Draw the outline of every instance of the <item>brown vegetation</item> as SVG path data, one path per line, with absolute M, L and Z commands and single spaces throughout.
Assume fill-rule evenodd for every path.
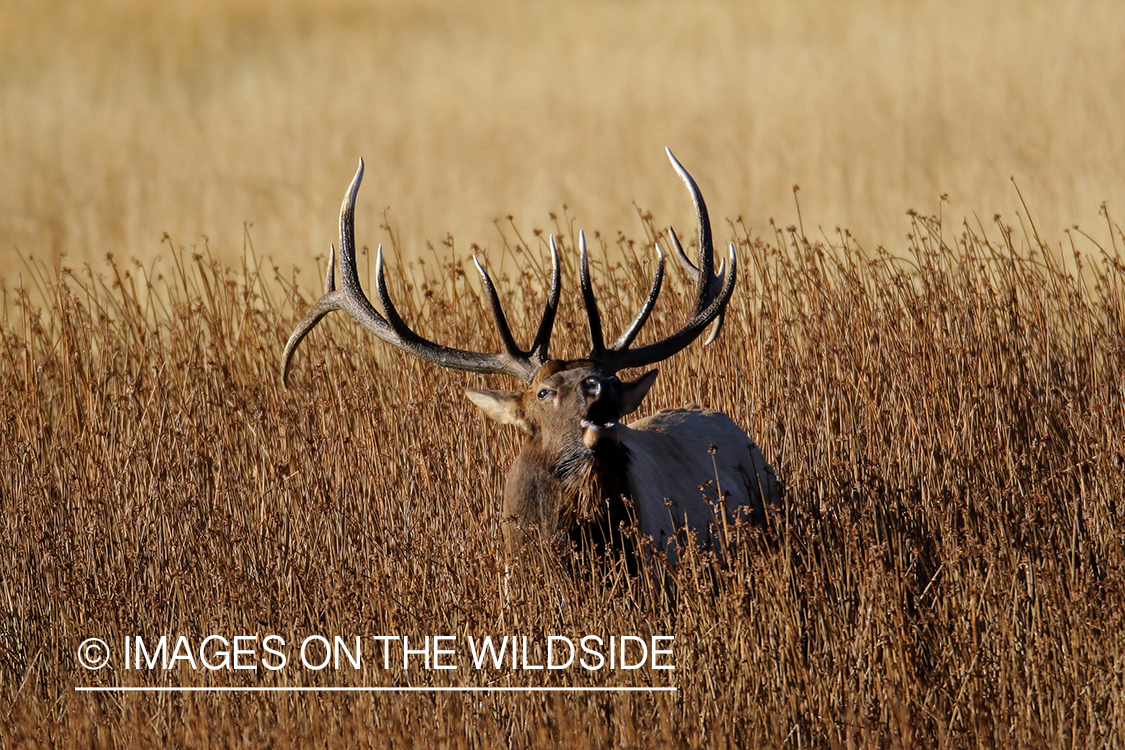
M 743 268 L 722 339 L 666 362 L 646 409 L 697 402 L 727 411 L 756 438 L 787 484 L 786 505 L 768 529 L 731 529 L 728 569 L 714 571 L 705 555 L 689 553 L 674 572 L 675 596 L 615 570 L 561 574 L 547 561 L 525 560 L 505 577 L 498 512 L 502 476 L 515 450 L 513 436 L 479 418 L 459 387 L 485 381 L 423 365 L 375 343 L 340 315 L 326 323 L 294 370 L 292 391 L 280 387 L 277 364 L 291 322 L 309 298 L 291 279 L 250 256 L 234 271 L 201 254 L 170 252 L 175 265 L 45 275 L 46 310 L 34 310 L 23 291 L 3 324 L 0 357 L 0 597 L 6 614 L 0 632 L 0 745 L 23 746 L 527 746 L 1108 746 L 1125 737 L 1125 448 L 1125 238 L 1112 222 L 1102 250 L 1084 237 L 1086 274 L 1068 276 L 1056 248 L 1003 225 L 951 228 L 917 215 L 907 259 L 866 254 L 844 233 L 830 246 L 810 243 L 797 227 L 755 240 L 736 222 Z M 308 634 L 675 634 L 675 672 L 595 673 L 383 671 L 365 660 L 362 670 L 237 673 L 83 671 L 75 660 L 79 643 L 89 637 L 273 633 L 293 642 Z M 436 262 L 395 265 L 396 297 L 415 326 L 440 341 L 487 346 L 492 323 L 459 265 Z M 88 694 L 74 686 L 101 685 L 675 685 L 676 694 Z M 643 290 L 646 263 L 601 269 L 606 328 L 619 327 Z M 508 249 L 525 269 L 506 305 L 536 321 L 544 250 L 510 231 Z M 691 301 L 672 284 L 650 324 L 652 338 L 676 323 Z M 573 352 L 585 334 L 572 298 L 560 311 L 557 352 Z M 561 225 L 570 261 L 563 284 L 575 289 L 572 231 Z

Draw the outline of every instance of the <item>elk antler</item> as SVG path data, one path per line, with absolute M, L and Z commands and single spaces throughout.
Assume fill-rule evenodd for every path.
M 672 154 L 669 149 L 665 150 L 675 169 L 688 188 L 696 208 L 700 250 L 700 266 L 693 264 L 686 254 L 674 229 L 669 226 L 668 234 L 681 266 L 698 284 L 696 313 L 703 312 L 705 298 L 713 298 L 723 286 L 725 281 L 724 263 L 721 259 L 718 274 L 712 274 L 712 234 L 707 210 L 700 191 L 695 181 Z M 725 309 L 721 309 L 714 321 L 714 325 L 703 345 L 708 345 L 717 339 L 724 321 Z
M 382 249 L 380 245 L 376 261 L 376 289 L 383 315 L 375 309 L 361 288 L 356 267 L 354 231 L 354 210 L 356 195 L 363 177 L 364 165 L 361 161 L 342 203 L 340 217 L 340 266 L 343 288 L 337 290 L 335 284 L 335 248 L 331 249 L 325 281 L 325 293 L 312 307 L 290 336 L 283 355 L 282 378 L 286 386 L 292 356 L 302 340 L 326 314 L 334 310 L 343 310 L 383 341 L 424 361 L 443 367 L 481 373 L 502 373 L 530 382 L 538 368 L 549 359 L 548 350 L 561 287 L 558 253 L 553 238 L 550 243 L 552 260 L 552 281 L 543 316 L 531 348 L 524 352 L 515 343 L 491 278 L 474 256 L 474 262 L 481 276 L 504 348 L 502 353 L 480 353 L 439 345 L 419 336 L 406 325 L 392 303 L 385 283 Z
M 729 261 L 724 268 L 721 262 L 718 275 L 714 274 L 712 233 L 705 203 L 696 183 L 670 151 L 665 149 L 669 159 L 691 194 L 696 210 L 699 239 L 699 257 L 696 266 L 688 259 L 674 231 L 670 228 L 669 233 L 681 263 L 697 282 L 696 303 L 691 317 L 673 334 L 656 342 L 632 350 L 629 346 L 649 317 L 659 292 L 664 270 L 664 253 L 657 242 L 658 263 L 648 298 L 628 328 L 610 348 L 604 347 L 600 318 L 589 277 L 587 249 L 583 232 L 579 234 L 581 286 L 591 334 L 591 353 L 589 358 L 609 373 L 633 367 L 642 367 L 668 358 L 690 345 L 709 324 L 715 324 L 705 344 L 716 339 L 722 326 L 725 308 L 732 295 L 737 275 L 737 259 L 733 242 L 729 248 Z

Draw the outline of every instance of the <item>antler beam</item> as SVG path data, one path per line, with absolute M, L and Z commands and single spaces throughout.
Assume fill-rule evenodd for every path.
M 696 211 L 698 228 L 699 257 L 695 265 L 689 260 L 674 231 L 669 227 L 670 238 L 682 265 L 697 282 L 696 302 L 693 313 L 678 330 L 665 339 L 632 350 L 630 345 L 649 317 L 659 292 L 664 270 L 664 252 L 656 243 L 659 260 L 648 298 L 628 328 L 610 348 L 604 347 L 600 317 L 589 277 L 587 249 L 583 232 L 579 234 L 581 287 L 591 335 L 591 352 L 589 358 L 607 372 L 614 372 L 632 367 L 641 367 L 669 358 L 691 344 L 709 324 L 715 324 L 705 344 L 717 338 L 722 325 L 726 306 L 732 296 L 737 274 L 737 259 L 733 242 L 729 248 L 729 260 L 715 275 L 713 261 L 713 239 L 707 209 L 697 184 L 670 151 L 666 149 L 669 160 L 690 191 Z
M 356 267 L 354 230 L 354 209 L 356 196 L 364 173 L 364 165 L 361 161 L 342 203 L 340 217 L 340 268 L 343 287 L 336 290 L 334 274 L 335 250 L 330 255 L 324 294 L 312 307 L 290 336 L 283 355 L 282 377 L 287 386 L 292 356 L 303 339 L 325 315 L 334 310 L 344 310 L 369 331 L 386 343 L 427 362 L 443 367 L 481 373 L 502 373 L 530 382 L 540 366 L 547 361 L 550 338 L 558 304 L 561 282 L 558 254 L 553 242 L 551 248 L 553 273 L 549 295 L 538 331 L 531 349 L 523 351 L 515 344 L 491 279 L 480 263 L 476 263 L 490 301 L 505 351 L 496 353 L 482 353 L 443 346 L 427 340 L 410 329 L 395 309 L 386 287 L 382 249 L 380 245 L 376 262 L 376 290 L 383 313 L 376 310 L 362 290 Z
M 362 159 L 343 201 L 340 214 L 340 274 L 343 288 L 335 288 L 335 247 L 331 248 L 323 296 L 315 303 L 290 336 L 283 355 L 281 371 L 286 386 L 293 354 L 306 335 L 331 311 L 344 310 L 383 342 L 437 366 L 481 373 L 503 373 L 531 383 L 538 369 L 549 360 L 549 345 L 559 301 L 561 282 L 559 256 L 553 236 L 550 240 L 552 279 L 544 311 L 531 348 L 522 351 L 515 341 L 492 279 L 478 259 L 474 257 L 503 347 L 502 352 L 482 353 L 439 345 L 412 331 L 396 310 L 387 289 L 381 245 L 376 258 L 376 292 L 382 312 L 376 309 L 361 289 L 356 266 L 354 223 L 355 201 L 365 168 Z M 697 282 L 696 300 L 693 312 L 677 331 L 662 340 L 632 349 L 632 343 L 649 318 L 657 300 L 664 275 L 665 255 L 657 242 L 658 265 L 646 300 L 628 327 L 610 347 L 605 347 L 600 317 L 589 274 L 589 259 L 584 233 L 579 234 L 581 292 L 590 327 L 591 349 L 588 359 L 605 372 L 644 366 L 669 358 L 691 344 L 709 324 L 715 323 L 707 343 L 715 339 L 722 325 L 725 308 L 732 295 L 737 275 L 737 261 L 734 244 L 730 245 L 729 259 L 716 276 L 714 269 L 712 233 L 706 206 L 696 183 L 668 149 L 667 156 L 691 193 L 697 216 L 699 255 L 695 264 L 688 259 L 673 229 L 669 228 L 671 242 L 682 265 Z

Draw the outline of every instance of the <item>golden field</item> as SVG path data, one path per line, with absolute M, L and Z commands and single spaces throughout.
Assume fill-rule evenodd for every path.
M 935 214 L 942 194 L 946 218 L 1014 216 L 1021 208 L 1009 178 L 1015 178 L 1046 235 L 1056 239 L 1067 226 L 1100 224 L 1097 206 L 1125 207 L 1121 170 L 1125 156 L 1125 8 L 1114 2 L 655 2 L 497 3 L 324 0 L 144 2 L 129 0 L 41 2 L 6 0 L 0 6 L 0 264 L 8 280 L 22 268 L 14 252 L 76 267 L 105 255 L 151 263 L 166 231 L 178 245 L 203 245 L 231 263 L 241 257 L 245 224 L 259 253 L 303 267 L 333 239 L 338 201 L 360 155 L 371 169 L 358 224 L 372 239 L 385 210 L 411 253 L 452 234 L 463 258 L 470 244 L 500 247 L 493 221 L 512 215 L 523 226 L 543 227 L 565 205 L 587 230 L 639 232 L 634 204 L 686 227 L 690 213 L 661 152 L 668 145 L 697 178 L 718 220 L 742 216 L 756 233 L 796 221 L 792 186 L 797 184 L 810 235 L 847 227 L 867 249 L 903 250 L 909 209 Z
M 0 747 L 591 747 L 1119 747 L 1125 732 L 1125 237 L 1120 224 L 1125 148 L 1125 10 L 1112 3 L 635 3 L 513 4 L 485 14 L 472 3 L 334 2 L 6 2 L 0 2 L 0 587 Z M 338 313 L 320 325 L 297 353 L 290 390 L 279 384 L 279 357 L 294 320 L 315 297 L 342 195 L 360 155 L 369 167 L 356 212 L 359 243 L 391 242 L 391 291 L 413 327 L 440 342 L 491 350 L 493 324 L 463 263 L 474 243 L 500 269 L 512 321 L 538 320 L 546 230 L 562 237 L 565 267 L 555 355 L 584 356 L 574 245 L 578 228 L 597 232 L 595 275 L 607 329 L 619 330 L 647 290 L 653 234 L 668 223 L 691 233 L 690 202 L 660 150 L 673 147 L 708 197 L 718 241 L 738 244 L 740 278 L 721 339 L 668 360 L 640 415 L 694 402 L 725 411 L 756 439 L 786 487 L 784 507 L 762 528 L 732 527 L 724 538 L 726 567 L 694 550 L 674 569 L 646 560 L 640 575 L 586 561 L 504 560 L 499 495 L 517 436 L 484 420 L 461 395 L 462 386 L 512 387 L 501 380 L 433 369 L 389 350 Z M 79 646 L 88 638 L 266 635 L 303 636 L 676 635 L 672 672 L 382 669 L 369 657 L 358 670 L 166 670 L 82 669 Z M 676 693 L 88 693 L 78 686 L 360 687 L 675 686 Z M 687 282 L 674 271 L 642 339 L 673 331 L 691 305 Z M 514 324 L 521 343 L 534 323 Z
M 727 568 L 696 552 L 669 571 L 656 560 L 631 578 L 624 569 L 578 561 L 565 573 L 548 556 L 519 559 L 508 572 L 500 534 L 499 487 L 516 448 L 514 434 L 484 421 L 461 395 L 461 386 L 497 380 L 437 370 L 376 345 L 338 314 L 311 335 L 297 357 L 291 391 L 278 383 L 279 356 L 289 331 L 291 276 L 251 258 L 236 271 L 199 255 L 173 253 L 173 271 L 150 286 L 136 270 L 116 268 L 106 278 L 45 276 L 50 308 L 36 312 L 24 294 L 4 326 L 0 362 L 0 564 L 6 620 L 0 634 L 0 742 L 5 746 L 644 747 L 1113 747 L 1125 736 L 1125 454 L 1125 281 L 1121 229 L 1085 258 L 1091 283 L 1069 275 L 1048 248 L 1025 260 L 1015 247 L 1035 241 L 997 226 L 941 242 L 936 220 L 916 217 L 917 251 L 906 260 L 811 244 L 794 230 L 762 242 L 741 236 L 743 268 L 721 340 L 666 361 L 642 412 L 695 402 L 723 409 L 755 436 L 787 487 L 784 506 L 765 528 L 730 527 L 723 537 Z M 674 670 L 628 672 L 384 669 L 370 644 L 359 668 L 238 672 L 178 663 L 169 670 L 123 668 L 124 637 L 201 639 L 210 635 L 279 635 L 292 645 L 311 635 L 424 637 L 674 635 Z M 438 340 L 488 349 L 492 322 L 455 263 L 412 275 L 395 268 L 393 294 L 407 319 Z M 78 686 L 387 687 L 676 687 L 675 694 L 439 693 L 84 693 Z M 645 264 L 596 268 L 610 331 L 618 330 L 645 290 Z M 693 301 L 683 283 L 662 297 L 647 336 L 671 332 Z M 508 282 L 513 319 L 534 318 L 543 280 L 531 271 Z M 580 307 L 572 295 L 560 312 L 555 351 L 583 355 Z M 112 643 L 110 667 L 90 673 L 77 660 L 87 637 Z M 577 275 L 570 261 L 563 277 L 572 290 Z

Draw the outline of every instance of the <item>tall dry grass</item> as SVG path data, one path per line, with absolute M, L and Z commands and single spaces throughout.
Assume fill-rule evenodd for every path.
M 165 231 L 185 243 L 202 245 L 204 235 L 224 262 L 238 265 L 245 222 L 252 223 L 259 249 L 286 264 L 300 262 L 333 238 L 323 231 L 357 158 L 366 157 L 375 197 L 360 208 L 359 225 L 375 226 L 385 206 L 411 250 L 447 236 L 500 249 L 493 221 L 511 214 L 530 224 L 567 204 L 588 229 L 639 231 L 631 203 L 687 225 L 687 207 L 660 153 L 669 145 L 698 178 L 717 215 L 742 216 L 757 232 L 793 216 L 792 185 L 800 184 L 805 208 L 831 234 L 836 226 L 852 227 L 866 247 L 901 247 L 910 208 L 931 212 L 943 192 L 958 216 L 982 209 L 1012 215 L 1020 207 L 1008 179 L 1017 178 L 1043 228 L 1055 236 L 1072 223 L 1095 226 L 1100 202 L 1119 212 L 1125 203 L 1120 165 L 1125 164 L 1125 6 L 1113 0 L 975 2 L 971 0 L 750 3 L 721 0 L 551 3 L 381 0 L 193 0 L 173 3 L 121 0 L 44 2 L 5 0 L 0 9 L 0 274 L 14 284 L 22 253 L 55 265 L 99 261 L 106 252 L 151 263 Z
M 42 274 L 47 308 L 38 310 L 19 289 L 3 327 L 0 361 L 0 564 L 5 617 L 0 634 L 0 742 L 5 746 L 244 745 L 297 746 L 886 746 L 1119 746 L 1125 733 L 1123 585 L 1125 581 L 1125 268 L 1120 227 L 1109 220 L 1094 241 L 1074 234 L 1087 274 L 1069 275 L 1057 247 L 1038 240 L 1032 225 L 964 224 L 915 215 L 907 258 L 864 252 L 843 232 L 832 243 L 812 242 L 798 226 L 758 240 L 734 222 L 744 263 L 724 334 L 711 348 L 694 347 L 665 364 L 645 410 L 696 402 L 725 410 L 756 437 L 788 486 L 785 507 L 768 528 L 739 530 L 720 571 L 692 552 L 673 573 L 676 594 L 618 575 L 605 586 L 526 560 L 505 580 L 498 519 L 500 486 L 516 437 L 478 417 L 458 391 L 482 379 L 427 367 L 377 345 L 338 315 L 319 328 L 298 355 L 292 391 L 280 388 L 277 362 L 291 322 L 310 297 L 293 276 L 249 255 L 233 270 L 202 253 L 168 250 L 166 263 Z M 675 672 L 567 676 L 582 684 L 675 684 L 671 695 L 96 695 L 73 692 L 81 684 L 202 684 L 197 673 L 84 672 L 75 657 L 83 638 L 212 633 L 307 634 L 676 633 Z M 394 262 L 395 294 L 417 328 L 439 340 L 490 347 L 491 322 L 474 289 L 445 250 L 427 262 Z M 368 662 L 355 674 L 212 675 L 214 684 L 542 684 L 540 674 L 384 672 Z M 508 225 L 507 247 L 525 273 L 507 280 L 513 319 L 536 319 L 543 240 Z M 645 289 L 643 262 L 600 269 L 607 320 L 619 326 Z M 557 353 L 582 352 L 571 251 Z M 682 284 L 662 299 L 648 336 L 673 327 L 691 302 Z M 573 233 L 561 218 L 558 229 L 572 249 Z

